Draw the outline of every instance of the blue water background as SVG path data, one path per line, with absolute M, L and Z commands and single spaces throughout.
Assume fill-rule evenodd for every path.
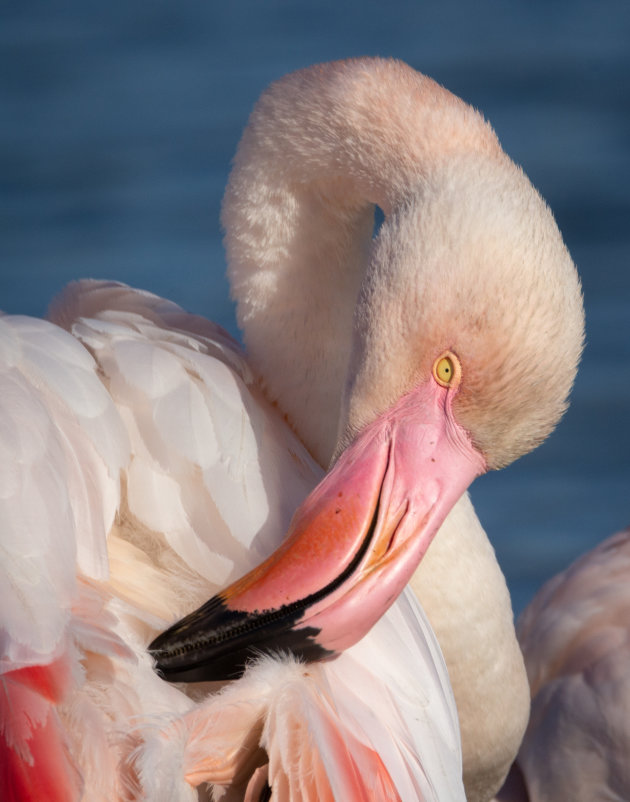
M 582 276 L 586 300 L 588 344 L 568 415 L 545 445 L 510 468 L 475 482 L 473 498 L 506 574 L 518 612 L 544 580 L 592 544 L 630 522 L 630 129 L 630 4 L 627 0 L 516 2 L 481 0 L 477 2 L 345 2 L 341 0 L 150 2 L 72 0 L 5 4 L 0 12 L 0 305 L 5 311 L 42 315 L 51 296 L 71 279 L 88 276 L 118 279 L 162 294 L 237 331 L 225 279 L 218 210 L 233 151 L 254 101 L 268 82 L 289 71 L 319 61 L 367 54 L 398 57 L 433 77 L 483 111 L 495 127 L 506 151 L 523 167 L 552 207 Z

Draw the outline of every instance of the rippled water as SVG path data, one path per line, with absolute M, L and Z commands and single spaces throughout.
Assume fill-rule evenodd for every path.
M 552 207 L 583 278 L 587 312 L 588 343 L 570 411 L 556 433 L 538 451 L 508 469 L 477 482 L 472 495 L 506 572 L 518 610 L 544 580 L 584 549 L 630 521 L 630 270 L 630 5 L 626 1 L 502 3 L 498 2 L 313 2 L 309 0 L 153 3 L 72 1 L 61 4 L 30 2 L 0 11 L 0 227 L 0 306 L 7 311 L 42 315 L 51 296 L 68 280 L 83 276 L 114 278 L 153 290 L 236 331 L 226 285 L 218 215 L 229 162 L 253 102 L 267 84 L 284 73 L 317 61 L 367 54 L 399 57 L 430 75 L 486 113 L 509 154 L 521 164 Z

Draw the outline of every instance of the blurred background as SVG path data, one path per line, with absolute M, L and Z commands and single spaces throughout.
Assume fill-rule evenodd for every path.
M 218 212 L 231 158 L 252 105 L 266 85 L 283 74 L 315 62 L 361 55 L 394 56 L 427 73 L 483 112 L 496 129 L 504 148 L 523 168 L 551 206 L 582 277 L 586 301 L 588 342 L 569 412 L 552 437 L 532 455 L 475 483 L 472 496 L 508 579 L 517 613 L 545 580 L 581 552 L 630 521 L 630 157 L 630 4 L 625 0 L 571 0 L 516 2 L 501 0 L 415 2 L 363 0 L 257 0 L 149 2 L 129 0 L 48 2 L 5 3 L 0 14 L 0 308 L 11 313 L 44 314 L 50 298 L 69 280 L 81 277 L 111 278 L 154 291 L 219 322 L 238 336 L 225 276 Z

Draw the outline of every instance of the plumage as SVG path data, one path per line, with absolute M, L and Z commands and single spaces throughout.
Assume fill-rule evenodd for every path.
M 288 657 L 283 660 L 265 658 L 253 669 L 248 669 L 243 678 L 197 706 L 186 716 L 161 729 L 138 758 L 140 774 L 146 779 L 151 799 L 166 800 L 155 765 L 167 765 L 170 777 L 186 777 L 228 786 L 227 799 L 241 799 L 258 760 L 268 760 L 268 779 L 279 799 L 369 799 L 382 782 L 382 799 L 464 799 L 458 767 L 461 759 L 453 700 L 439 650 L 429 627 L 409 593 L 376 625 L 374 633 L 333 663 L 305 666 Z M 411 646 L 430 668 L 418 683 L 417 668 L 405 660 Z M 182 768 L 178 770 L 181 757 L 175 745 L 186 744 Z
M 276 82 L 258 102 L 237 153 L 223 208 L 229 272 L 248 355 L 219 328 L 163 299 L 118 284 L 91 281 L 70 285 L 51 306 L 49 323 L 1 318 L 3 373 L 18 388 L 3 395 L 2 447 L 19 470 L 4 474 L 11 604 L 2 610 L 4 697 L 22 711 L 6 718 L 0 746 L 32 788 L 14 793 L 37 800 L 42 778 L 58 781 L 49 764 L 26 754 L 51 721 L 45 740 L 67 755 L 63 798 L 188 800 L 210 783 L 225 800 L 264 798 L 267 782 L 277 802 L 329 798 L 368 798 L 374 786 L 385 799 L 463 800 L 457 716 L 440 648 L 409 590 L 393 602 L 454 503 L 443 547 L 436 537 L 415 586 L 443 641 L 460 715 L 464 716 L 465 781 L 470 802 L 489 798 L 503 778 L 525 724 L 523 666 L 517 651 L 506 588 L 467 497 L 456 500 L 476 474 L 506 464 L 542 441 L 563 412 L 581 351 L 583 318 L 579 280 L 550 212 L 520 170 L 504 154 L 484 118 L 435 83 L 398 62 L 366 59 L 317 66 Z M 290 656 L 259 659 L 217 696 L 215 685 L 170 686 L 156 674 L 148 643 L 161 669 L 174 654 L 193 659 L 203 645 L 189 618 L 156 635 L 224 588 L 250 587 L 240 577 L 273 552 L 291 526 L 299 533 L 304 517 L 341 513 L 364 501 L 360 491 L 334 502 L 337 476 L 354 486 L 356 465 L 370 465 L 373 451 L 386 473 L 366 471 L 379 495 L 362 514 L 359 552 L 352 543 L 341 578 L 306 594 L 345 648 L 394 603 L 365 637 L 331 662 L 305 666 Z M 458 534 L 475 552 L 467 562 L 491 588 L 477 601 L 448 580 Z M 309 584 L 317 568 L 330 566 L 338 544 L 324 538 L 307 547 L 315 562 L 287 565 Z M 460 636 L 483 632 L 495 673 L 462 656 Z M 28 701 L 8 680 L 15 667 L 46 674 Z M 364 593 L 354 605 L 343 595 L 357 571 Z M 386 213 L 380 232 L 372 239 L 375 203 Z M 493 724 L 474 739 L 474 721 L 482 714 Z M 18 628 L 13 612 L 40 622 L 40 627 Z M 435 368 L 445 358 L 449 380 L 439 379 Z M 489 691 L 499 683 L 507 689 L 500 701 Z M 338 525 L 339 535 L 353 535 L 353 526 Z
M 70 286 L 53 306 L 52 317 L 70 328 L 75 338 L 45 321 L 27 321 L 40 335 L 39 341 L 28 328 L 24 336 L 42 350 L 52 341 L 66 345 L 85 370 L 82 378 L 59 389 L 53 401 L 43 376 L 29 365 L 31 400 L 46 409 L 62 408 L 54 423 L 58 439 L 65 441 L 73 430 L 63 394 L 83 393 L 82 410 L 94 429 L 97 412 L 109 419 L 111 438 L 106 449 L 121 460 L 112 464 L 112 473 L 123 470 L 122 495 L 114 522 L 103 514 L 96 531 L 108 523 L 109 576 L 95 586 L 77 563 L 73 550 L 76 527 L 72 516 L 59 517 L 54 507 L 42 517 L 58 526 L 44 544 L 35 576 L 45 575 L 45 546 L 70 542 L 61 562 L 46 565 L 59 586 L 26 596 L 23 578 L 13 565 L 6 599 L 28 600 L 28 620 L 40 620 L 47 640 L 41 644 L 31 626 L 7 627 L 18 619 L 11 609 L 3 607 L 5 701 L 14 708 L 3 716 L 4 755 L 26 759 L 26 782 L 9 799 L 40 799 L 47 775 L 60 799 L 134 799 L 193 799 L 196 793 L 186 780 L 224 784 L 222 776 L 196 766 L 220 750 L 212 716 L 227 698 L 227 711 L 219 714 L 232 734 L 224 747 L 233 755 L 236 743 L 252 737 L 240 731 L 245 710 L 255 706 L 252 726 L 260 739 L 263 721 L 269 717 L 264 742 L 272 752 L 304 675 L 304 706 L 312 711 L 313 729 L 295 735 L 310 742 L 309 759 L 318 763 L 322 786 L 341 781 L 322 751 L 331 730 L 352 745 L 350 755 L 371 754 L 375 747 L 367 742 L 376 714 L 356 693 L 356 688 L 380 687 L 378 737 L 387 745 L 389 769 L 398 786 L 426 783 L 425 773 L 441 792 L 427 790 L 426 799 L 462 799 L 457 720 L 447 675 L 430 629 L 412 598 L 400 602 L 361 648 L 401 654 L 399 666 L 372 657 L 357 676 L 357 659 L 350 652 L 335 664 L 307 669 L 291 662 L 251 668 L 247 681 L 199 704 L 158 678 L 145 648 L 150 636 L 270 551 L 286 529 L 293 509 L 322 473 L 276 411 L 260 396 L 238 346 L 221 330 L 152 295 L 109 283 L 86 282 Z M 301 788 L 301 769 L 274 754 L 273 771 L 278 783 L 288 782 L 294 799 L 316 799 L 319 792 Z M 78 490 L 63 475 L 50 492 L 40 483 L 41 492 L 63 509 L 85 506 Z M 195 415 L 164 417 L 161 406 L 170 393 L 202 396 Z M 43 675 L 26 697 L 15 689 L 16 665 Z M 11 354 L 24 360 L 20 322 L 5 316 L 0 323 L 11 335 Z M 203 541 L 239 525 L 220 560 Z M 344 689 L 352 690 L 355 724 L 335 710 Z M 28 431 L 26 426 L 4 414 L 13 398 L 2 394 L 4 433 Z M 30 765 L 28 757 L 41 740 L 55 759 Z M 30 497 L 6 498 L 13 514 L 29 515 Z M 320 724 L 313 700 L 328 694 L 332 708 Z M 60 347 L 49 354 L 46 371 L 71 361 Z M 59 754 L 70 754 L 67 776 L 61 784 Z M 218 436 L 197 440 L 199 450 L 190 451 L 200 429 L 205 434 L 214 425 Z M 27 444 L 10 457 L 19 465 L 30 455 Z M 15 545 L 15 563 L 24 562 L 24 541 Z M 421 761 L 426 732 L 432 732 L 428 757 Z M 148 363 L 146 349 L 133 348 L 140 341 L 153 343 Z M 39 450 L 50 457 L 56 454 L 43 438 Z M 44 616 L 48 613 L 63 620 L 56 630 Z M 127 500 L 133 492 L 141 493 L 132 511 Z M 79 438 L 77 449 L 92 447 L 91 440 Z M 60 461 L 44 463 L 47 471 L 56 472 Z M 415 690 L 425 658 L 427 675 Z M 389 717 L 391 730 L 384 737 L 381 729 Z M 239 517 L 225 523 L 224 509 Z M 445 747 L 434 756 L 436 738 Z M 152 529 L 157 517 L 163 523 L 159 532 Z M 94 383 L 94 404 L 86 400 Z M 32 420 L 31 409 L 19 407 Z M 185 483 L 197 481 L 194 492 Z

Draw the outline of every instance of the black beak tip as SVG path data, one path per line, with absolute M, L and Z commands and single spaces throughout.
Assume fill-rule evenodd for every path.
M 247 664 L 264 654 L 291 653 L 308 663 L 332 658 L 335 654 L 320 645 L 315 639 L 321 630 L 313 627 L 295 627 L 302 615 L 288 609 L 252 613 L 232 610 L 219 595 L 156 637 L 147 647 L 155 661 L 156 671 L 168 682 L 226 681 L 239 678 L 245 671 Z

